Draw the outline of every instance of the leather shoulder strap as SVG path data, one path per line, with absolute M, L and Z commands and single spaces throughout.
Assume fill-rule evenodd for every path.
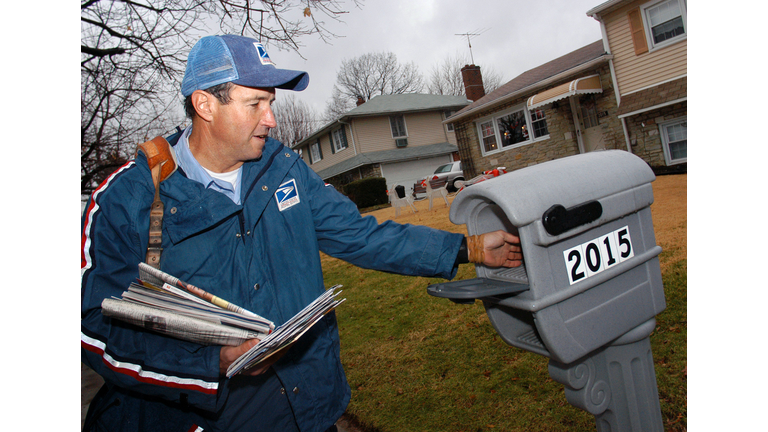
M 177 168 L 175 153 L 171 148 L 169 143 L 162 136 L 158 136 L 149 141 L 147 141 L 138 145 L 136 153 L 140 152 L 144 153 L 148 160 L 150 170 L 159 164 L 161 168 L 159 181 L 163 181 L 169 177 Z
M 177 164 L 175 158 L 175 154 L 166 140 L 163 137 L 159 136 L 151 140 L 140 144 L 137 146 L 137 154 L 140 152 L 144 153 L 147 158 L 152 175 L 155 192 L 154 199 L 151 207 L 150 214 L 149 240 L 145 259 L 146 263 L 155 268 L 159 268 L 162 251 L 162 221 L 164 210 L 164 206 L 159 194 L 159 187 L 160 183 L 169 177 L 177 168 Z

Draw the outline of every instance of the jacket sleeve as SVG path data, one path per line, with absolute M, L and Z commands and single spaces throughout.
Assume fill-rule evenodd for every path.
M 145 158 L 127 163 L 106 180 L 91 196 L 82 217 L 81 234 L 81 349 L 82 361 L 103 377 L 108 383 L 149 396 L 154 396 L 214 412 L 226 398 L 226 387 L 219 375 L 218 364 L 220 347 L 208 347 L 168 337 L 101 315 L 101 302 L 106 298 L 119 297 L 138 276 L 138 263 L 144 259 L 148 238 L 149 210 L 154 192 Z
M 463 235 L 421 226 L 386 221 L 380 224 L 373 216 L 362 217 L 355 204 L 332 186 L 327 184 L 305 164 L 299 163 L 306 172 L 305 176 L 312 209 L 314 222 L 320 249 L 331 256 L 344 260 L 360 267 L 413 276 L 440 277 L 451 280 L 457 273 L 457 257 Z

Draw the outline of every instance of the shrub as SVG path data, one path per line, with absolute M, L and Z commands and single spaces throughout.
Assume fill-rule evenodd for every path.
M 364 208 L 387 203 L 386 180 L 381 177 L 370 177 L 355 181 L 344 186 L 343 192 L 357 205 L 358 209 Z

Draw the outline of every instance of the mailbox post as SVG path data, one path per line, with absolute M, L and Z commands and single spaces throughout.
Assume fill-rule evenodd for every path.
M 655 326 L 655 316 L 666 308 L 658 258 L 661 248 L 656 245 L 650 209 L 653 198 L 651 183 L 656 177 L 644 161 L 626 151 L 612 150 L 567 157 L 526 168 L 465 188 L 452 202 L 450 218 L 453 223 L 466 225 L 470 236 L 502 229 L 520 236 L 525 265 L 511 269 L 494 269 L 476 265 L 477 278 L 433 285 L 427 289 L 430 294 L 464 304 L 482 300 L 491 323 L 506 343 L 548 357 L 550 377 L 564 385 L 568 402 L 594 415 L 598 431 L 663 431 L 663 427 L 649 337 Z

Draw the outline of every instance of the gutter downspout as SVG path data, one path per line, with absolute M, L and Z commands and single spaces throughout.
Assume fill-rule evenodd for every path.
M 614 92 L 617 104 L 617 109 L 620 105 L 621 97 L 614 67 L 613 57 L 611 57 L 609 61 L 609 65 Z M 587 14 L 599 22 L 605 51 L 609 54 L 611 54 L 605 24 L 600 15 L 596 14 L 592 15 Z M 625 118 L 620 118 L 628 152 L 632 154 L 631 144 Z
M 631 144 L 626 123 L 626 118 L 620 118 L 625 138 L 627 149 L 627 150 L 631 155 L 632 153 Z
M 619 90 L 614 66 L 613 57 L 609 58 L 609 65 L 614 92 L 616 98 L 617 108 L 620 104 L 621 96 Z M 610 55 L 611 53 L 606 30 L 605 24 L 600 18 L 594 17 L 600 24 L 601 32 L 603 40 L 604 50 Z

